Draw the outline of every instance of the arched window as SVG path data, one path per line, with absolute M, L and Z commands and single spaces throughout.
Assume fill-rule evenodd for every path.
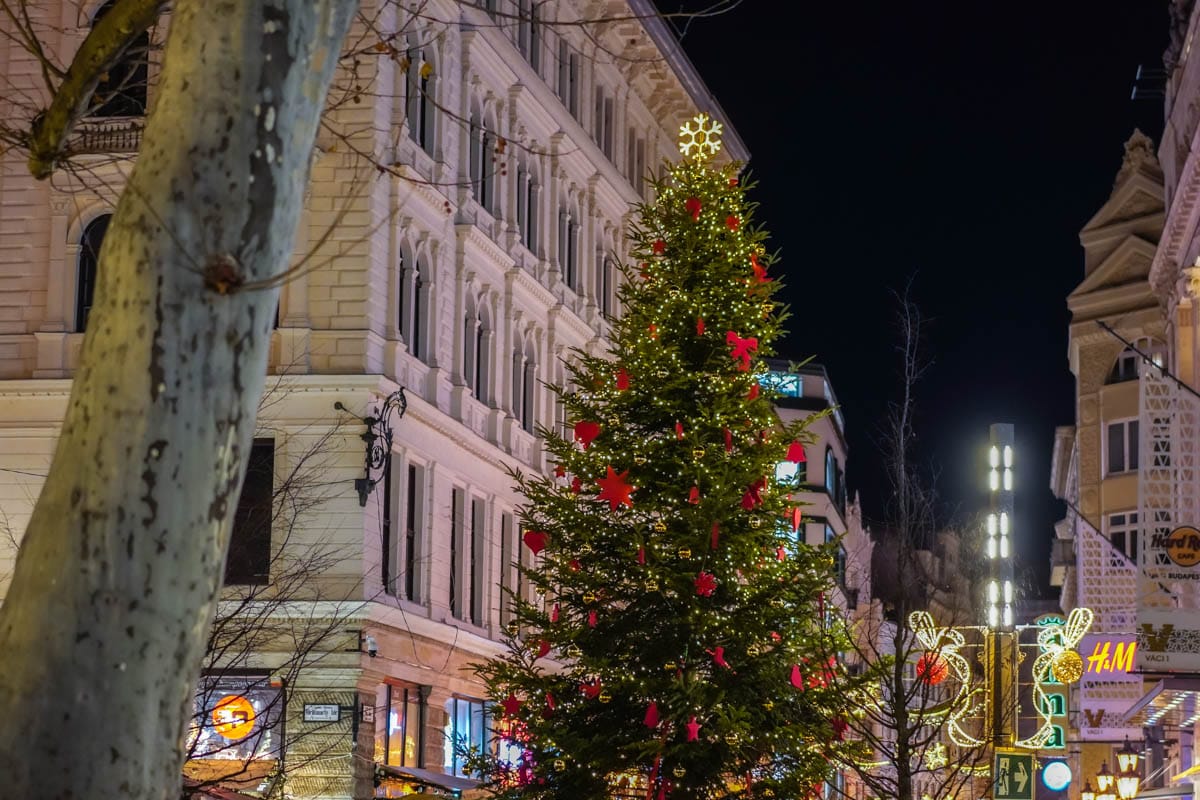
M 495 205 L 495 168 L 493 162 L 493 152 L 495 148 L 495 134 L 489 128 L 477 109 L 472 111 L 469 124 L 470 135 L 469 140 L 469 172 L 472 189 L 477 201 L 483 209 L 494 215 L 496 210 Z
M 402 257 L 399 284 L 397 318 L 398 333 L 408 347 L 410 353 L 423 361 L 428 362 L 428 345 L 425 334 L 428 316 L 429 298 L 431 283 L 429 270 L 420 259 Z
M 418 34 L 411 34 L 408 40 L 406 80 L 406 115 L 410 138 L 420 146 L 429 155 L 433 156 L 436 79 L 428 47 L 421 47 L 418 42 Z
M 532 336 L 526 336 L 523 341 L 519 341 L 513 352 L 512 371 L 512 412 L 524 430 L 533 434 L 535 426 L 534 392 L 536 388 L 537 374 L 536 351 Z
M 528 153 L 522 152 L 518 158 L 516 211 L 517 229 L 526 248 L 536 257 L 539 253 L 538 239 L 539 233 L 539 218 L 540 190 L 536 167 Z
M 489 386 L 491 378 L 490 349 L 492 336 L 489 310 L 477 299 L 469 298 L 464 318 L 462 352 L 462 366 L 464 379 L 469 389 L 476 398 L 485 403 L 489 402 Z
M 578 245 L 579 235 L 579 224 L 578 213 L 570 200 L 564 199 L 559 211 L 559 229 L 558 258 L 563 280 L 566 285 L 574 291 L 578 291 L 579 285 Z
M 119 62 L 104 74 L 93 95 L 88 115 L 94 117 L 131 117 L 144 116 L 146 112 L 150 37 L 148 32 L 143 32 L 134 39 Z M 92 22 L 93 26 L 112 9 L 117 0 L 109 0 L 95 14 Z
M 111 214 L 105 214 L 95 218 L 84 229 L 80 242 L 76 286 L 75 330 L 80 333 L 85 331 L 93 300 L 98 273 L 98 261 L 101 245 L 111 220 Z
M 837 494 L 837 488 L 838 470 L 836 458 L 831 448 L 827 446 L 825 454 L 825 487 L 832 498 L 836 498 Z
M 1149 337 L 1142 337 L 1133 342 L 1133 347 L 1125 349 L 1118 355 L 1106 380 L 1106 384 L 1112 384 L 1135 380 L 1139 377 L 1141 369 L 1147 358 L 1156 366 L 1161 367 L 1165 365 L 1165 346 Z

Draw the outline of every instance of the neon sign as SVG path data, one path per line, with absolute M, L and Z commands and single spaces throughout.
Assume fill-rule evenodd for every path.
M 1137 641 L 1115 641 L 1104 638 L 1095 642 L 1092 653 L 1086 660 L 1086 674 L 1093 675 L 1118 674 L 1123 675 L 1133 671 Z

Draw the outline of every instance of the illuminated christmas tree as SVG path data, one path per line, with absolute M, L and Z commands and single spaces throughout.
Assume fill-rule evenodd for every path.
M 508 654 L 478 667 L 495 701 L 495 728 L 504 735 L 503 758 L 479 758 L 476 763 L 505 797 L 589 800 L 613 796 L 686 800 L 714 797 L 805 798 L 831 775 L 845 729 L 829 678 L 834 667 L 816 655 L 838 651 L 837 625 L 830 625 L 823 602 L 832 580 L 831 551 L 804 545 L 797 534 L 801 513 L 775 476 L 778 463 L 804 460 L 803 425 L 783 426 L 773 412 L 761 357 L 770 355 L 783 318 L 761 229 L 754 227 L 737 164 L 715 165 L 720 125 L 702 115 L 682 128 L 682 159 L 657 186 L 657 202 L 644 208 L 631 236 L 636 266 L 627 267 L 621 298 L 625 314 L 614 323 L 611 349 L 604 359 L 577 353 L 571 373 L 575 391 L 557 390 L 568 411 L 570 438 L 544 431 L 556 469 L 553 477 L 516 476 L 523 495 L 523 544 L 534 556 L 524 575 L 537 594 L 534 602 L 516 599 Z

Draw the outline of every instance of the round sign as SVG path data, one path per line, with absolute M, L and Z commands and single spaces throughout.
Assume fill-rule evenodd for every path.
M 1179 567 L 1193 567 L 1200 563 L 1200 530 L 1190 526 L 1182 526 L 1171 531 L 1164 541 L 1164 548 L 1169 559 Z
M 227 695 L 219 700 L 213 708 L 211 715 L 215 731 L 224 738 L 231 740 L 244 738 L 252 732 L 254 725 L 256 713 L 252 703 L 246 698 L 240 695 Z
M 1042 781 L 1046 788 L 1052 791 L 1061 791 L 1069 785 L 1072 779 L 1072 772 L 1068 764 L 1064 761 L 1053 761 L 1044 765 L 1042 769 Z

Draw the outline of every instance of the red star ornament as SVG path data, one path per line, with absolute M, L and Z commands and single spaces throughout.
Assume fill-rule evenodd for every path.
M 602 688 L 602 684 L 600 680 L 597 679 L 587 683 L 581 684 L 581 692 L 589 699 L 595 699 L 600 693 Z
M 696 721 L 696 717 L 693 715 L 685 726 L 687 730 L 687 741 L 691 742 L 699 740 L 699 732 L 702 726 Z
M 758 382 L 756 381 L 752 383 L 751 387 L 748 391 L 745 401 L 750 402 L 755 400 L 759 397 L 760 389 Z
M 724 657 L 724 646 L 717 646 L 708 651 L 713 657 L 713 661 L 716 666 L 728 669 L 730 666 Z
M 759 264 L 756 253 L 751 253 L 750 260 L 753 272 L 756 279 L 759 283 L 764 283 L 770 280 L 767 276 L 765 267 Z
M 705 597 L 709 597 L 714 593 L 717 586 L 717 582 L 714 576 L 710 573 L 701 571 L 694 580 L 695 590 L 697 595 Z
M 578 495 L 581 491 L 582 487 L 582 483 L 581 479 L 577 476 L 572 478 L 571 489 L 572 493 Z
M 610 504 L 610 511 L 615 512 L 618 507 L 622 505 L 632 507 L 631 495 L 637 488 L 627 483 L 628 469 L 618 474 L 608 465 L 606 477 L 597 480 L 597 485 L 601 488 L 596 499 L 601 502 L 607 500 Z
M 582 420 L 575 423 L 574 428 L 574 440 L 581 443 L 584 450 L 587 450 L 591 443 L 599 434 L 601 430 L 601 426 L 597 423 L 593 421 Z
M 556 477 L 561 478 L 566 477 L 566 472 L 565 467 L 561 464 L 556 464 L 554 473 Z
M 698 221 L 701 212 L 702 204 L 698 197 L 689 197 L 685 202 L 685 207 L 688 213 L 691 217 L 693 221 Z
M 735 215 L 729 215 L 725 221 L 729 230 L 736 231 L 740 226 L 740 219 Z
M 522 704 L 520 700 L 516 698 L 514 694 L 510 693 L 505 700 L 500 703 L 505 715 L 511 717 L 516 715 L 519 711 Z

